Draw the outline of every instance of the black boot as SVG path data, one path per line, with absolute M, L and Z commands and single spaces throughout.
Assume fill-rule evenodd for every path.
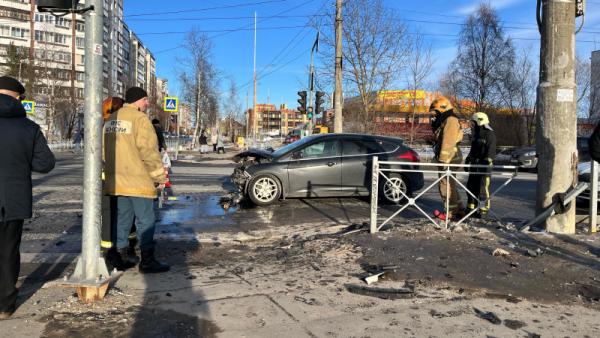
M 107 266 L 109 270 L 116 269 L 120 271 L 124 271 L 135 266 L 138 263 L 129 259 L 127 255 L 127 249 L 122 249 L 118 251 L 112 247 L 106 252 L 105 259 L 108 266 Z
M 127 256 L 130 261 L 135 261 L 136 264 L 139 263 L 140 259 L 137 255 L 136 251 L 137 239 L 138 238 L 129 238 L 129 245 L 127 248 Z
M 148 249 L 140 251 L 142 257 L 141 261 L 139 265 L 139 271 L 142 273 L 157 273 L 166 272 L 170 270 L 170 266 L 159 262 L 155 259 L 154 254 L 154 249 Z

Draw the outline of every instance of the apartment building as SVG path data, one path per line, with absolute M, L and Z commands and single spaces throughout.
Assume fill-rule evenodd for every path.
M 13 75 L 20 78 L 30 89 L 29 98 L 36 101 L 36 115 L 31 118 L 42 125 L 49 134 L 62 138 L 67 137 L 73 128 L 74 120 L 80 118 L 83 108 L 85 69 L 85 23 L 82 15 L 69 15 L 62 17 L 56 17 L 48 13 L 35 12 L 35 1 L 23 0 L 0 0 L 0 74 L 4 74 L 10 62 L 13 69 Z M 144 46 L 139 38 L 128 28 L 123 19 L 123 0 L 104 0 L 103 83 L 105 96 L 123 96 L 126 89 L 134 85 L 142 87 L 157 97 L 156 61 L 150 50 Z M 21 56 L 17 68 L 16 60 L 8 60 L 9 48 L 16 48 Z M 30 83 L 28 69 L 35 69 L 34 82 Z

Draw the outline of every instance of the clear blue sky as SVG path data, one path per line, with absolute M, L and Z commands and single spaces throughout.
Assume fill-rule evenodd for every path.
M 214 63 L 224 76 L 222 90 L 226 92 L 229 82 L 228 77 L 233 77 L 240 88 L 240 101 L 245 108 L 247 92 L 252 102 L 253 32 L 254 11 L 258 13 L 257 67 L 260 79 L 258 85 L 258 103 L 265 103 L 270 96 L 270 103 L 286 103 L 291 107 L 296 107 L 297 91 L 306 86 L 309 56 L 306 52 L 312 45 L 316 31 L 306 24 L 314 14 L 324 14 L 326 9 L 333 10 L 336 0 L 215 0 L 193 1 L 125 0 L 125 21 L 151 50 L 157 59 L 157 76 L 169 79 L 170 94 L 177 95 L 179 90 L 176 68 L 178 55 L 182 55 L 181 45 L 187 31 L 194 27 L 214 38 Z M 387 6 L 396 10 L 400 18 L 404 19 L 410 32 L 420 31 L 433 46 L 436 64 L 430 80 L 434 81 L 456 54 L 456 36 L 466 16 L 478 6 L 479 0 L 427 0 L 423 1 L 395 0 L 384 0 Z M 539 53 L 539 35 L 535 21 L 535 0 L 494 0 L 490 3 L 497 9 L 507 34 L 513 38 L 517 48 L 530 48 L 533 60 L 537 60 Z M 577 36 L 577 52 L 580 56 L 589 58 L 591 51 L 600 48 L 600 0 L 588 0 L 586 22 L 583 32 Z M 169 14 L 163 12 L 178 12 Z

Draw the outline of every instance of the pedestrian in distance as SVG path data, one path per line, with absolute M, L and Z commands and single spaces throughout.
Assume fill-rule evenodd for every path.
M 0 320 L 9 318 L 15 311 L 18 292 L 16 285 L 20 270 L 20 246 L 24 220 L 32 217 L 32 185 L 31 172 L 48 173 L 55 167 L 55 159 L 39 126 L 26 117 L 26 112 L 21 102 L 24 98 L 25 89 L 21 83 L 12 77 L 2 76 L 0 80 Z
M 208 153 L 208 139 L 206 135 L 206 131 L 204 130 L 202 130 L 199 138 L 200 150 L 200 152 L 201 154 Z
M 218 134 L 218 132 L 217 131 L 213 131 L 211 134 L 211 142 L 213 146 L 213 152 L 217 153 Z
M 450 101 L 444 97 L 439 97 L 433 101 L 430 107 L 430 112 L 435 115 L 432 117 L 431 124 L 434 134 L 434 160 L 439 163 L 450 164 L 462 164 L 462 154 L 458 146 L 462 140 L 463 135 L 458 118 Z M 455 179 L 448 177 L 441 179 L 439 186 L 439 192 L 445 207 L 448 198 L 448 209 L 444 215 L 439 215 L 444 219 L 461 219 L 464 215 L 464 207 L 457 189 Z
M 224 142 L 223 137 L 220 133 L 218 133 L 217 138 L 217 154 L 218 154 L 222 151 L 224 155 L 225 153 Z
M 485 165 L 487 168 L 472 168 L 468 170 L 470 172 L 467 184 L 467 189 L 469 190 L 467 206 L 467 213 L 470 213 L 478 207 L 478 200 L 484 203 L 474 215 L 477 218 L 486 218 L 488 214 L 491 204 L 490 197 L 491 173 L 496 152 L 496 138 L 494 130 L 491 128 L 488 116 L 482 112 L 477 112 L 471 116 L 471 135 L 472 135 L 470 151 L 465 161 L 465 164 L 480 165 Z
M 155 130 L 148 117 L 145 113 L 148 107 L 148 95 L 144 89 L 137 87 L 132 87 L 126 91 L 125 105 L 110 117 L 104 126 L 104 153 L 106 177 L 106 194 L 117 197 L 117 251 L 126 268 L 135 266 L 136 262 L 129 259 L 127 254 L 128 238 L 134 217 L 137 221 L 136 225 L 141 253 L 141 261 L 139 265 L 139 271 L 143 273 L 167 272 L 170 266 L 161 263 L 155 259 L 155 244 L 154 240 L 155 224 L 154 201 L 157 197 L 157 190 L 163 190 L 167 181 L 165 172 L 158 148 L 158 141 Z
M 159 152 L 163 152 L 167 149 L 165 140 L 164 135 L 162 129 L 160 125 L 160 121 L 157 119 L 153 119 L 152 122 L 153 127 L 154 127 L 158 142 L 158 148 Z

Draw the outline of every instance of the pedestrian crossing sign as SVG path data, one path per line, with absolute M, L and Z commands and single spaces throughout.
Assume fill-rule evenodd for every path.
M 35 112 L 35 102 L 33 101 L 21 101 L 23 106 L 25 110 L 28 115 L 33 115 Z
M 164 102 L 164 111 L 169 112 L 178 112 L 179 100 L 177 97 L 165 97 Z

